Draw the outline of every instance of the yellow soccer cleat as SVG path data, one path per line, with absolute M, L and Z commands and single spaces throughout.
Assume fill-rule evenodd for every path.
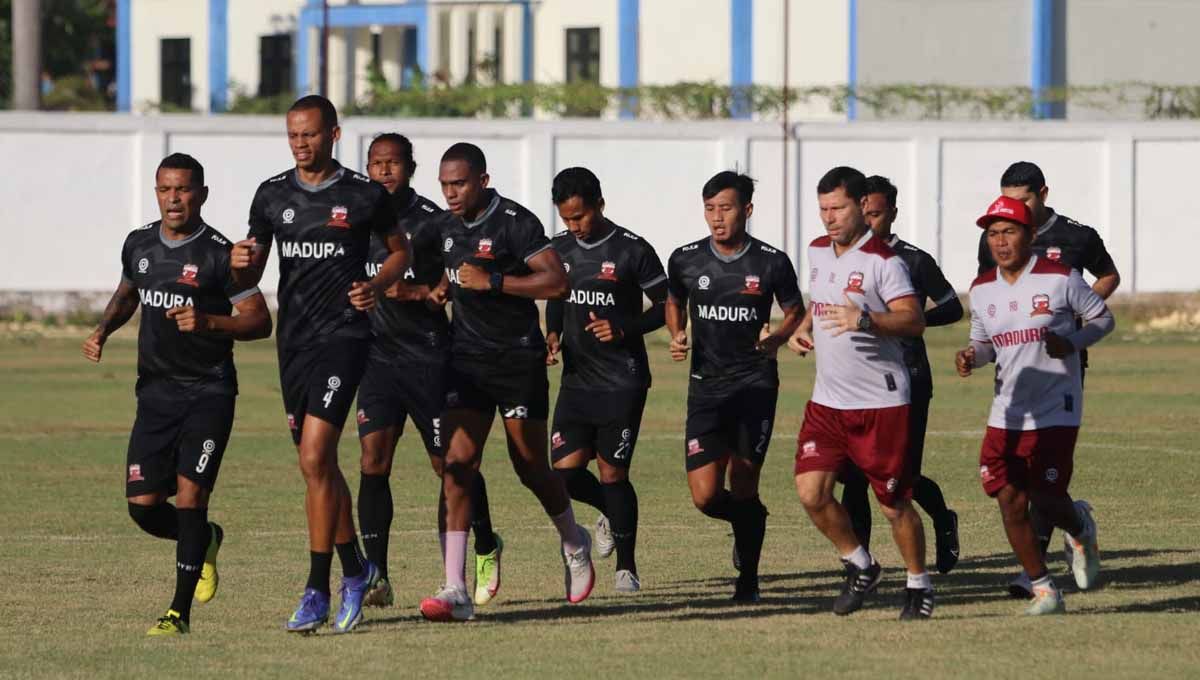
M 223 529 L 217 523 L 211 522 L 212 534 L 202 568 L 200 579 L 197 584 L 194 595 L 196 602 L 207 603 L 215 597 L 219 583 L 219 575 L 217 569 L 217 555 L 223 541 Z
M 494 551 L 485 555 L 476 555 L 475 561 L 476 581 L 474 597 L 474 603 L 478 606 L 484 606 L 490 602 L 499 591 L 501 583 L 501 557 L 504 545 L 499 533 L 494 533 L 496 547 Z
M 189 625 L 180 618 L 180 614 L 174 610 L 169 609 L 163 616 L 159 618 L 155 625 L 147 631 L 147 636 L 176 636 L 186 634 L 190 632 Z

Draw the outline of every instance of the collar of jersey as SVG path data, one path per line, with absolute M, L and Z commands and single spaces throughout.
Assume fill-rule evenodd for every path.
M 861 248 L 866 242 L 875 235 L 868 227 L 865 234 L 861 237 L 848 249 L 840 255 L 838 255 L 833 243 L 830 244 L 830 248 L 834 254 L 835 258 L 839 258 L 849 254 Z
M 893 232 L 885 243 L 890 247 L 894 248 L 896 244 L 900 240 L 898 235 Z
M 713 256 L 719 260 L 726 263 L 731 263 L 737 261 L 747 253 L 753 244 L 753 238 L 747 234 L 745 244 L 741 250 L 733 255 L 727 256 L 718 252 L 715 247 L 711 235 L 708 241 L 708 247 Z
M 177 240 L 167 239 L 163 234 L 163 227 L 160 220 L 158 228 L 158 236 L 163 245 L 171 249 L 179 248 L 195 240 L 205 232 L 208 227 L 206 223 L 202 222 L 197 230 L 192 234 L 183 239 Z
M 299 179 L 298 173 L 294 168 L 291 174 L 293 182 L 298 188 L 310 193 L 317 193 L 332 186 L 339 181 L 343 176 L 346 169 L 335 160 L 332 162 L 338 167 L 331 177 L 316 185 L 306 184 Z
M 1009 287 L 1014 287 L 1019 284 L 1022 280 L 1033 268 L 1038 258 L 1037 254 L 1032 254 L 1026 265 L 1021 271 L 1016 280 L 1011 283 L 1007 281 L 1001 272 L 997 271 L 997 280 L 1002 282 Z
M 470 230 L 484 223 L 494 212 L 499 206 L 501 198 L 496 190 L 489 189 L 491 196 L 491 200 L 487 208 L 474 220 L 470 222 L 463 220 L 464 226 Z
M 575 239 L 578 246 L 586 250 L 589 250 L 597 247 L 603 244 L 613 237 L 616 233 L 618 228 L 615 224 L 605 218 L 605 221 L 611 228 L 610 232 L 601 239 L 590 243 L 577 238 Z
M 1035 233 L 1035 237 L 1041 235 L 1053 226 L 1058 217 L 1058 215 L 1053 210 L 1048 208 L 1050 214 L 1046 222 L 1039 227 Z

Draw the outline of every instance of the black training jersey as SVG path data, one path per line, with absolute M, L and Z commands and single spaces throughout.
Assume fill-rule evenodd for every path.
M 176 321 L 166 316 L 167 309 L 178 306 L 190 306 L 210 315 L 229 316 L 234 304 L 258 292 L 257 288 L 241 291 L 233 283 L 230 267 L 231 242 L 210 226 L 202 225 L 192 234 L 183 240 L 170 240 L 161 235 L 161 221 L 155 221 L 131 232 L 125 240 L 121 257 L 123 281 L 137 289 L 141 307 L 141 316 L 138 340 L 138 394 L 170 397 L 185 391 L 189 394 L 237 394 L 237 382 L 232 353 L 233 338 L 179 332 Z
M 464 263 L 476 264 L 490 274 L 499 272 L 505 275 L 526 276 L 532 272 L 526 263 L 530 258 L 551 247 L 540 220 L 530 211 L 513 201 L 502 197 L 493 190 L 488 190 L 487 206 L 474 221 L 468 223 L 448 212 L 443 225 L 443 260 L 450 283 L 450 291 L 453 304 L 452 329 L 452 351 L 456 354 L 484 354 L 516 348 L 544 348 L 544 338 L 541 331 L 537 306 L 532 299 L 505 294 L 461 289 L 458 282 L 458 268 Z
M 635 319 L 643 313 L 643 291 L 664 281 L 666 277 L 660 260 L 650 244 L 625 228 L 613 224 L 609 234 L 595 243 L 580 242 L 566 230 L 555 236 L 552 243 L 562 260 L 570 282 L 570 295 L 563 303 L 563 327 L 561 341 L 564 364 L 562 386 L 607 391 L 649 388 L 650 375 L 644 337 L 632 330 Z M 618 341 L 600 342 L 585 328 L 591 321 L 591 314 L 625 330 L 624 338 Z
M 1082 273 L 1086 271 L 1097 278 L 1115 272 L 1116 267 L 1099 234 L 1092 228 L 1052 211 L 1051 218 L 1037 229 L 1032 246 L 1034 253 L 1041 258 L 1062 263 Z M 980 237 L 978 254 L 979 276 L 996 266 L 987 243 L 986 229 Z
M 424 301 L 402 301 L 381 297 L 369 315 L 374 336 L 373 351 L 389 359 L 424 359 L 443 354 L 449 346 L 449 323 L 444 309 L 431 309 Z M 443 211 L 432 202 L 410 189 L 403 189 L 391 196 L 398 223 L 408 235 L 411 262 L 402 279 L 405 284 L 435 287 L 440 283 L 443 271 L 441 226 Z M 366 267 L 367 277 L 374 277 L 390 254 L 385 237 L 373 232 L 370 243 L 370 255 Z
M 692 326 L 692 353 L 691 376 L 693 383 L 712 387 L 760 385 L 774 387 L 778 385 L 777 362 L 755 349 L 763 326 L 769 322 L 773 299 L 784 309 L 803 304 L 793 264 L 786 254 L 752 237 L 748 237 L 748 242 L 739 254 L 729 257 L 717 254 L 708 237 L 679 248 L 670 257 L 668 267 L 669 293 L 676 302 L 687 305 Z
M 934 304 L 939 306 L 953 299 L 956 295 L 954 288 L 946 279 L 934 258 L 928 253 L 902 240 L 893 234 L 886 242 L 907 266 L 914 291 L 916 295 L 919 309 L 924 312 L 927 300 L 933 300 Z M 904 362 L 910 373 L 914 390 L 925 388 L 929 394 L 932 389 L 932 377 L 925 344 L 922 336 L 899 338 L 904 354 Z
M 260 246 L 268 247 L 276 240 L 280 275 L 278 295 L 279 307 L 277 333 L 279 348 L 297 350 L 319 344 L 334 336 L 370 338 L 370 325 L 366 314 L 358 311 L 350 304 L 348 296 L 352 282 L 365 280 L 370 237 L 372 233 L 386 235 L 396 232 L 396 221 L 387 190 L 364 175 L 339 167 L 334 176 L 317 186 L 301 185 L 293 168 L 260 184 L 252 203 L 249 216 L 249 237 L 255 237 Z

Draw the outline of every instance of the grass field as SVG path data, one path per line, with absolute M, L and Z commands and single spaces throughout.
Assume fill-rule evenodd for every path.
M 533 497 L 518 485 L 495 436 L 484 461 L 494 520 L 506 543 L 503 590 L 469 625 L 423 623 L 415 605 L 439 585 L 441 575 L 434 522 L 437 488 L 414 431 L 402 441 L 392 479 L 396 508 L 391 559 L 397 606 L 368 612 L 368 622 L 350 636 L 291 637 L 282 627 L 301 592 L 308 564 L 302 508 L 303 489 L 283 417 L 271 340 L 237 348 L 242 397 L 210 514 L 227 528 L 218 598 L 193 610 L 193 635 L 178 640 L 148 640 L 143 633 L 168 604 L 174 581 L 173 545 L 144 536 L 127 517 L 123 495 L 124 453 L 134 408 L 135 346 L 129 329 L 110 342 L 103 365 L 88 365 L 78 353 L 79 339 L 0 339 L 0 677 L 147 677 L 168 672 L 198 676 L 329 676 L 338 671 L 362 677 L 798 677 L 802 676 L 1183 677 L 1200 675 L 1200 462 L 1200 344 L 1185 335 L 1123 336 L 1121 329 L 1094 352 L 1072 491 L 1095 505 L 1104 564 L 1102 588 L 1083 594 L 1063 575 L 1069 616 L 1031 621 L 1001 590 L 1014 568 L 994 504 L 979 490 L 977 454 L 991 390 L 987 376 L 961 381 L 950 376 L 951 352 L 967 331 L 963 325 L 929 332 L 936 382 L 925 468 L 942 486 L 961 519 L 963 559 L 951 575 L 934 578 L 939 598 L 935 621 L 905 625 L 897 622 L 904 570 L 876 512 L 877 553 L 887 572 L 880 592 L 862 612 L 842 620 L 829 611 L 839 583 L 836 555 L 803 515 L 792 486 L 792 454 L 804 403 L 811 390 L 813 363 L 788 354 L 780 363 L 784 381 L 774 442 L 763 475 L 763 500 L 771 510 L 763 558 L 763 602 L 757 607 L 733 607 L 729 530 L 692 509 L 681 465 L 685 370 L 668 362 L 661 341 L 652 346 L 655 380 L 632 473 L 642 502 L 638 560 L 645 590 L 630 598 L 612 593 L 612 561 L 598 561 L 598 587 L 583 605 L 565 605 L 556 534 Z M 342 441 L 343 468 L 356 491 L 358 443 L 350 432 Z M 1052 570 L 1062 574 L 1061 542 L 1054 543 Z M 596 512 L 576 504 L 581 521 L 592 522 Z

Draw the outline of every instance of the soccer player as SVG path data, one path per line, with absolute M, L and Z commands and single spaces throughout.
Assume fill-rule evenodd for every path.
M 155 174 L 155 191 L 161 219 L 130 232 L 122 248 L 122 278 L 99 324 L 82 346 L 85 358 L 99 363 L 107 339 L 130 319 L 140 304 L 142 309 L 138 338 L 137 412 L 127 452 L 126 494 L 129 514 L 137 525 L 152 536 L 176 541 L 176 590 L 167 611 L 147 633 L 154 637 L 189 633 L 192 599 L 208 603 L 218 591 L 216 558 L 224 536 L 221 526 L 207 520 L 208 504 L 232 427 L 237 385 L 232 349 L 234 340 L 254 340 L 271 335 L 271 321 L 265 300 L 256 287 L 242 288 L 232 279 L 230 264 L 231 242 L 205 223 L 200 212 L 208 194 L 202 165 L 190 156 L 175 152 L 161 161 Z M 177 498 L 174 506 L 166 500 L 173 495 Z
M 980 475 L 985 493 L 997 499 L 1007 537 L 1032 586 L 1032 600 L 1025 613 L 1035 615 L 1065 612 L 1065 605 L 1048 572 L 1028 508 L 1032 504 L 1040 517 L 1065 531 L 1065 555 L 1078 587 L 1083 591 L 1096 584 L 1100 567 L 1096 524 L 1087 501 L 1073 501 L 1068 492 L 1083 404 L 1080 351 L 1104 338 L 1116 324 L 1101 295 L 1085 284 L 1081 274 L 1064 263 L 1034 254 L 1033 245 L 1037 221 L 1024 201 L 1002 195 L 976 223 L 985 230 L 990 253 L 997 266 L 978 276 L 970 290 L 971 326 L 970 345 L 956 354 L 957 373 L 966 378 L 974 369 L 996 361 L 995 394 L 980 455 Z M 1078 328 L 1076 318 L 1085 320 Z
M 815 526 L 834 544 L 845 566 L 846 581 L 833 606 L 834 614 L 846 615 L 858 610 L 882 578 L 882 568 L 854 533 L 847 511 L 833 499 L 833 487 L 842 468 L 850 463 L 864 473 L 888 521 L 907 570 L 906 596 L 900 619 L 929 619 L 935 606 L 932 583 L 925 564 L 925 539 L 922 523 L 911 502 L 913 478 L 910 461 L 910 378 L 900 337 L 919 337 L 925 328 L 925 318 L 905 263 L 866 223 L 867 183 L 861 172 L 849 167 L 834 167 L 822 177 L 817 186 L 820 214 L 828 235 L 816 239 L 808 246 L 811 326 L 803 325 L 788 343 L 798 354 L 816 349 L 817 367 L 812 399 L 807 404 L 796 453 L 795 480 L 800 500 Z
M 370 178 L 384 186 L 392 196 L 394 210 L 410 241 L 411 266 L 369 313 L 374 336 L 357 400 L 357 421 L 362 453 L 358 511 L 363 544 L 368 560 L 379 567 L 381 578 L 365 597 L 366 606 L 389 606 L 395 601 L 387 570 L 388 537 L 393 516 L 393 506 L 389 480 L 395 449 L 409 417 L 419 432 L 435 473 L 440 478 L 444 464 L 439 425 L 445 394 L 445 377 L 449 352 L 449 322 L 443 305 L 429 304 L 427 299 L 442 277 L 442 243 L 440 222 L 445 212 L 408 186 L 416 168 L 411 141 L 401 134 L 387 133 L 374 138 L 368 149 L 367 171 Z M 492 530 L 482 474 L 473 499 L 476 564 L 475 603 L 483 605 L 493 599 L 500 585 L 501 540 Z M 372 233 L 367 275 L 374 276 L 390 254 L 385 238 Z
M 534 213 L 490 189 L 485 156 L 476 145 L 456 142 L 442 155 L 438 179 L 452 216 L 443 225 L 443 260 L 446 273 L 434 296 L 444 296 L 448 290 L 453 303 L 451 356 L 445 408 L 441 420 L 446 451 L 439 519 L 445 579 L 437 594 L 420 602 L 420 610 L 429 621 L 462 621 L 472 618 L 475 607 L 466 592 L 464 574 L 467 531 L 473 512 L 473 489 L 477 486 L 483 446 L 498 408 L 502 415 L 510 460 L 521 482 L 534 493 L 559 532 L 568 602 L 582 602 L 591 592 L 595 576 L 590 556 L 591 536 L 576 523 L 566 489 L 549 464 L 547 446 L 548 388 L 545 344 L 534 299 L 559 299 L 569 292 L 562 263 Z
M 794 268 L 786 254 L 749 235 L 746 225 L 753 212 L 753 179 L 735 172 L 723 171 L 710 178 L 702 188 L 704 215 L 711 235 L 676 249 L 668 261 L 668 297 L 664 314 L 671 337 L 669 351 L 673 360 L 682 361 L 692 352 L 685 433 L 685 463 L 692 502 L 704 515 L 731 523 L 740 570 L 732 600 L 743 603 L 759 602 L 758 569 L 768 512 L 759 497 L 759 476 L 771 439 L 779 387 L 776 352 L 796 329 L 803 306 Z M 773 332 L 768 327 L 773 300 L 779 303 L 785 317 Z M 685 332 L 690 318 L 693 338 Z
M 272 242 L 276 241 L 280 261 L 278 351 L 284 405 L 306 486 L 305 505 L 309 531 L 310 571 L 302 601 L 285 625 L 290 632 L 312 632 L 328 620 L 330 601 L 329 578 L 335 549 L 343 571 L 340 608 L 332 628 L 337 634 L 350 631 L 362 620 L 362 599 L 380 575 L 377 566 L 361 557 L 355 534 L 350 491 L 337 463 L 337 443 L 363 373 L 372 329 L 366 313 L 385 290 L 401 277 L 408 264 L 408 244 L 386 190 L 363 175 L 342 167 L 331 155 L 340 133 L 336 111 L 328 99 L 312 94 L 296 101 L 286 115 L 287 136 L 296 166 L 261 183 L 250 206 L 248 238 L 235 245 L 233 257 L 234 274 L 257 283 L 266 265 Z M 365 274 L 371 233 L 384 238 L 391 253 L 369 281 Z
M 638 499 L 628 475 L 651 379 L 643 335 L 662 327 L 667 288 L 664 269 L 653 247 L 641 237 L 604 217 L 605 204 L 598 178 L 586 168 L 572 167 L 561 171 L 553 181 L 552 198 L 567 229 L 552 240 L 569 278 L 571 291 L 567 300 L 551 300 L 547 306 L 547 362 L 554 365 L 561 349 L 565 366 L 554 413 L 551 442 L 553 464 L 573 499 L 587 503 L 601 512 L 596 528 L 596 548 L 602 558 L 616 552 L 615 591 L 627 594 L 641 590 L 635 559 Z M 595 457 L 600 480 L 588 470 L 588 462 Z M 643 311 L 643 295 L 652 303 Z
M 911 404 L 909 428 L 909 456 L 910 474 L 914 477 L 913 498 L 932 518 L 935 530 L 937 570 L 947 574 L 957 563 L 959 557 L 958 516 L 948 508 L 939 485 L 921 473 L 925 436 L 932 393 L 932 377 L 923 337 L 900 337 L 911 383 Z M 894 251 L 907 266 L 915 292 L 919 309 L 924 310 L 926 327 L 953 324 L 963 317 L 963 309 L 953 287 L 948 283 L 933 257 L 924 251 L 900 239 L 891 230 L 898 213 L 896 188 L 885 176 L 868 177 L 864 218 L 871 231 Z M 868 551 L 870 546 L 871 518 L 866 479 L 856 468 L 848 467 L 841 501 L 850 516 L 856 535 Z M 926 311 L 926 301 L 932 299 L 934 306 Z
M 1060 262 L 1081 273 L 1086 271 L 1096 278 L 1091 288 L 1106 301 L 1115 292 L 1120 282 L 1120 275 L 1100 236 L 1094 229 L 1062 215 L 1046 205 L 1049 190 L 1042 170 L 1035 163 L 1020 161 L 1009 166 L 1001 177 L 1001 194 L 1025 202 L 1030 211 L 1035 228 L 1032 245 L 1033 253 L 1044 259 Z M 1045 555 L 1053 534 L 1053 525 L 1039 516 L 1034 510 L 1033 519 L 1043 556 Z M 978 255 L 978 273 L 982 275 L 996 266 L 989 247 L 986 232 L 980 236 Z M 1031 585 L 1023 570 L 1009 582 L 1010 596 L 1027 599 L 1033 595 Z M 1080 376 L 1083 383 L 1088 365 L 1088 353 L 1084 349 L 1079 355 L 1081 370 Z

